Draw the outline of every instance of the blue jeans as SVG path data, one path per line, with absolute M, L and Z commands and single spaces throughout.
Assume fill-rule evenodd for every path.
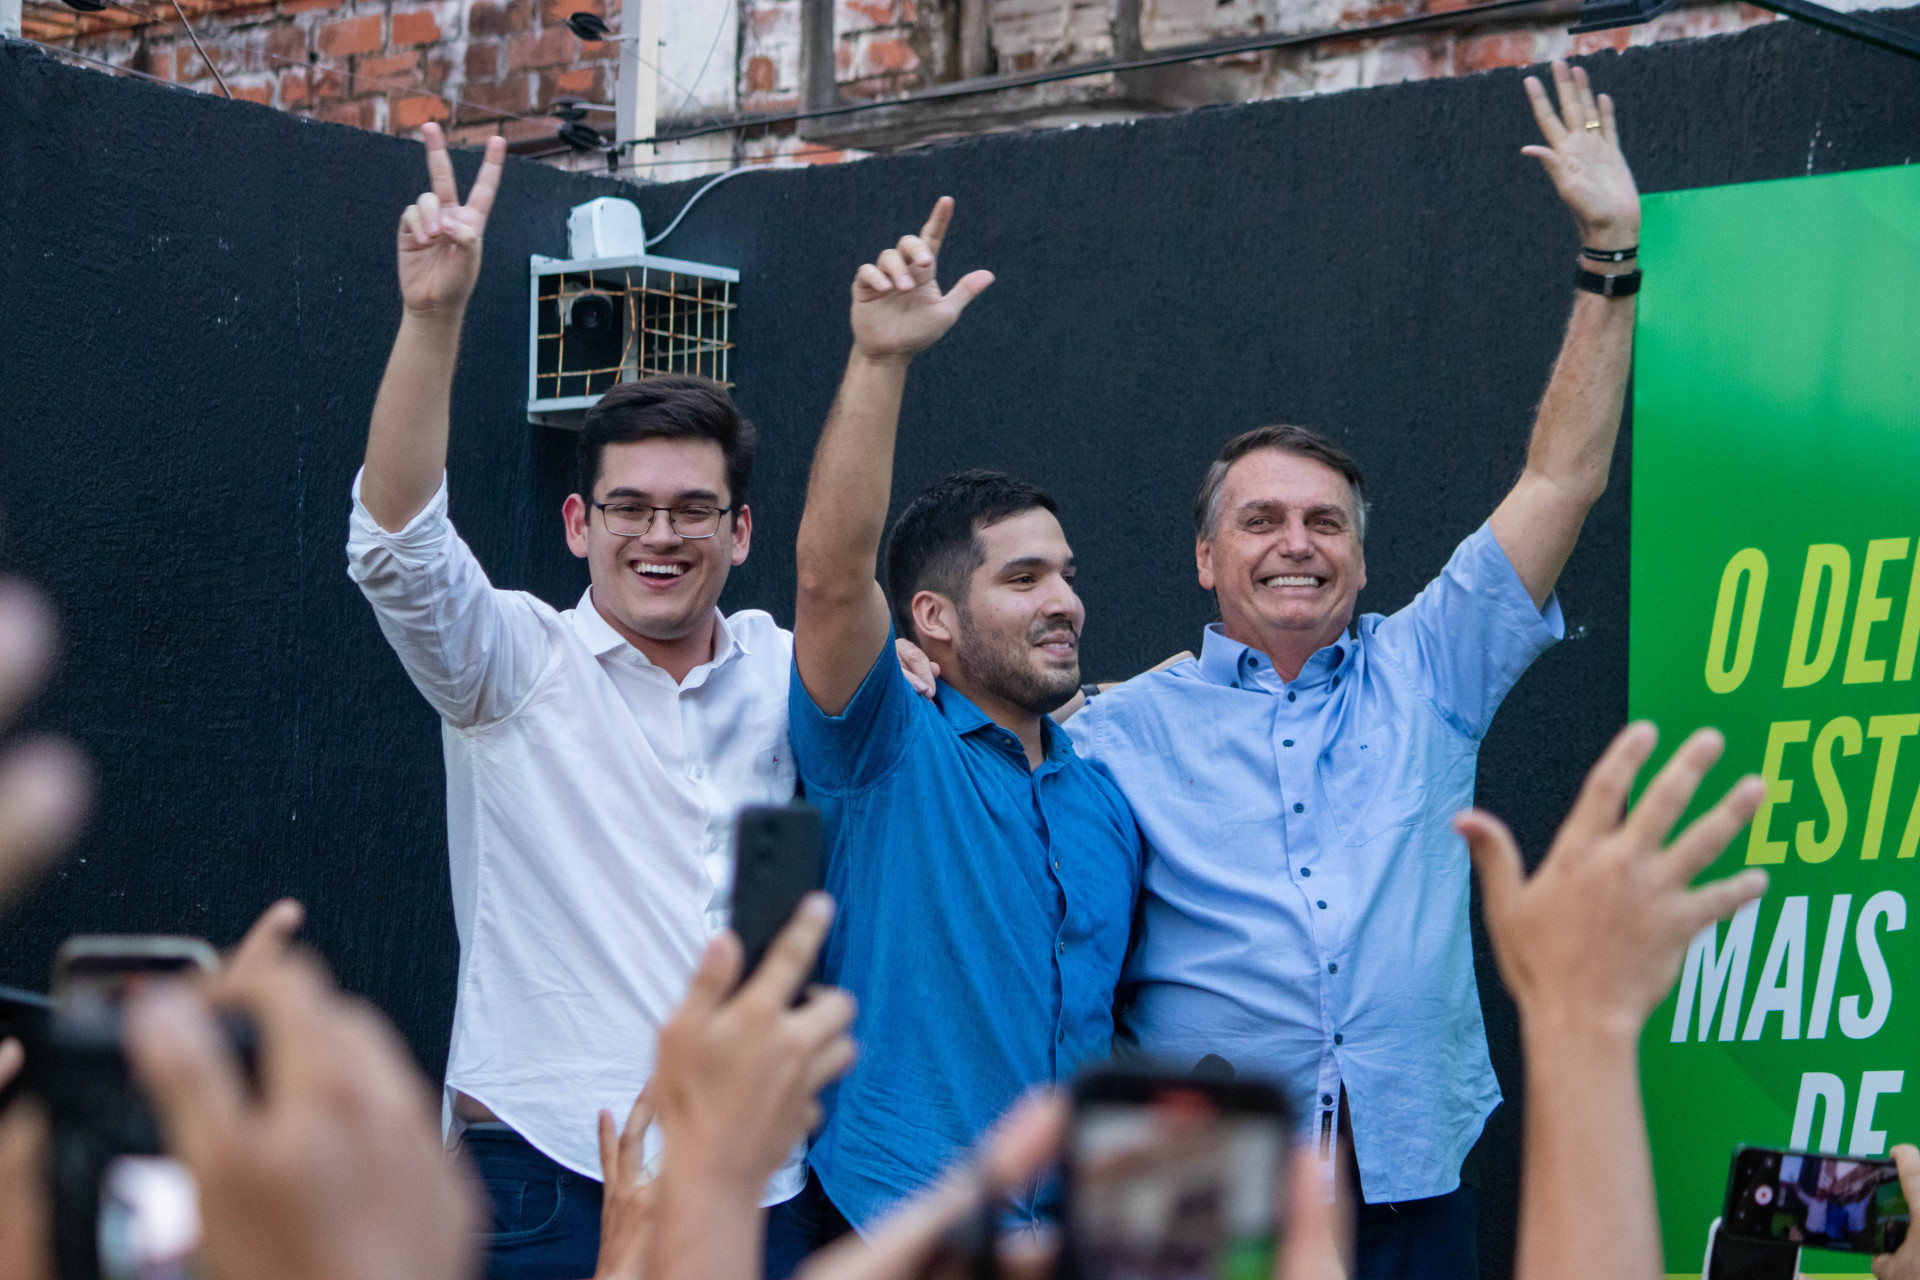
M 798 1196 L 768 1209 L 765 1245 L 765 1280 L 786 1280 L 807 1256 L 851 1231 L 850 1225 L 827 1195 L 817 1176 L 809 1168 L 807 1183 Z
M 1464 1184 L 1453 1193 L 1427 1199 L 1357 1206 L 1355 1280 L 1478 1280 L 1477 1233 L 1477 1192 Z
M 595 1274 L 598 1253 L 602 1191 L 600 1183 L 575 1173 L 553 1161 L 503 1124 L 470 1125 L 460 1141 L 472 1158 L 491 1202 L 492 1222 L 487 1242 L 486 1280 L 582 1280 Z

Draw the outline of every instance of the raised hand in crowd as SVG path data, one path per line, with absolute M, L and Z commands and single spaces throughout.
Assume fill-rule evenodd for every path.
M 594 1280 L 643 1280 L 651 1233 L 658 1206 L 659 1188 L 646 1164 L 643 1139 L 655 1116 L 650 1086 L 638 1095 L 623 1129 L 616 1130 L 613 1114 L 603 1108 L 598 1117 L 600 1158 L 603 1188 L 599 1249 Z
M 1894 1253 L 1874 1256 L 1871 1265 L 1872 1274 L 1879 1280 L 1920 1280 L 1920 1233 L 1910 1233 Z M 1911 1144 L 1901 1143 L 1893 1146 L 1889 1153 L 1897 1168 L 1902 1192 L 1909 1206 L 1920 1203 L 1920 1149 Z
M 796 1280 L 971 1280 L 974 1260 L 955 1245 L 991 1197 L 996 1203 L 1031 1186 L 1061 1155 L 1068 1116 L 1067 1098 L 1055 1092 L 1036 1092 L 1019 1101 L 981 1141 L 974 1157 L 957 1162 L 941 1181 L 899 1209 L 867 1238 L 851 1234 L 809 1258 Z M 1310 1192 L 1295 1195 L 1287 1210 L 1275 1280 L 1345 1280 L 1337 1208 L 1324 1196 Z M 1057 1273 L 1058 1233 L 1005 1236 L 997 1246 L 998 1271 L 1003 1280 L 1048 1280 Z M 1287 1184 L 1296 1189 L 1317 1189 L 1325 1179 L 1310 1147 L 1299 1148 Z
M 361 500 L 383 528 L 397 532 L 425 507 L 440 485 L 446 459 L 451 387 L 464 311 L 479 275 L 485 224 L 499 186 L 505 155 L 504 139 L 492 137 L 466 203 L 462 204 L 444 136 L 435 124 L 423 127 L 430 188 L 402 213 L 398 230 L 398 269 L 404 308 L 402 321 L 374 407 L 361 486 Z
M 657 1063 L 650 1091 L 664 1140 L 648 1280 L 755 1280 L 760 1273 L 765 1214 L 757 1205 L 768 1180 L 820 1118 L 819 1091 L 851 1066 L 856 1052 L 847 1031 L 854 1016 L 853 998 L 838 989 L 816 988 L 797 1006 L 793 999 L 805 986 L 834 914 L 830 897 L 811 893 L 769 949 L 759 967 L 741 983 L 742 945 L 730 931 L 710 942 L 684 1002 L 660 1033 Z
M 168 1149 L 197 1179 L 203 1227 L 202 1265 L 208 1280 L 464 1280 L 474 1274 L 481 1217 L 474 1180 L 443 1149 L 431 1091 L 390 1026 L 371 1007 L 338 991 L 317 961 L 300 952 L 261 947 L 218 981 L 222 1002 L 251 1016 L 259 1034 L 258 1089 L 251 1092 L 204 995 L 182 984 L 163 984 L 136 995 L 128 1007 L 127 1054 L 161 1125 Z
M 1538 870 L 1528 876 L 1513 836 L 1497 818 L 1477 810 L 1461 814 L 1455 826 L 1466 837 L 1481 884 L 1484 917 L 1503 979 L 1519 1007 L 1527 1086 L 1517 1280 L 1653 1280 L 1664 1272 L 1638 1072 L 1638 1040 L 1646 1018 L 1671 989 L 1692 937 L 1765 891 L 1766 875 L 1753 868 L 1699 888 L 1689 887 L 1752 817 L 1765 791 L 1758 777 L 1742 777 L 1721 799 L 1670 841 L 1669 835 L 1725 746 L 1719 732 L 1704 728 L 1686 739 L 1628 812 L 1629 794 L 1658 739 L 1653 725 L 1635 722 L 1620 733 L 1597 762 Z

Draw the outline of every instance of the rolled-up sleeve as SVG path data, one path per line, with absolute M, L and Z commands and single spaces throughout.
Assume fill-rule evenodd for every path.
M 1550 596 L 1543 608 L 1537 606 L 1487 523 L 1461 543 L 1443 571 L 1409 605 L 1381 622 L 1376 638 L 1385 656 L 1417 678 L 1443 716 L 1464 734 L 1476 741 L 1484 736 L 1503 699 L 1536 658 L 1564 636 L 1564 621 L 1557 596 Z
M 553 649 L 545 621 L 525 593 L 497 591 L 447 517 L 448 495 L 445 479 L 429 503 L 403 528 L 395 533 L 382 528 L 360 500 L 361 475 L 353 481 L 348 544 L 348 573 L 373 607 L 380 628 L 418 689 L 441 716 L 456 727 L 472 728 L 505 718 L 520 704 L 548 665 Z

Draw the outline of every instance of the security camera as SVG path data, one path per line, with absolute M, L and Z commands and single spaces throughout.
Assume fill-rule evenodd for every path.
M 615 299 L 605 292 L 584 291 L 567 297 L 564 306 L 564 324 L 570 336 L 577 339 L 590 340 L 607 337 L 616 331 L 618 312 Z

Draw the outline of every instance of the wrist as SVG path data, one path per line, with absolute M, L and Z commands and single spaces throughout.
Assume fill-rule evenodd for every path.
M 1638 218 L 1630 221 L 1614 223 L 1577 224 L 1582 246 L 1600 250 L 1617 250 L 1635 247 L 1639 243 L 1640 227 Z
M 911 363 L 916 352 L 877 352 L 866 350 L 857 343 L 853 347 L 850 363 L 856 366 L 877 371 L 904 372 Z
M 1624 1009 L 1610 1008 L 1590 1009 L 1570 1008 L 1562 1001 L 1547 1008 L 1531 1009 L 1522 1003 L 1519 1010 L 1523 1049 L 1530 1067 L 1536 1062 L 1600 1059 L 1623 1056 L 1637 1060 L 1640 1035 L 1646 1019 Z
M 418 306 L 408 303 L 403 305 L 403 322 L 419 329 L 438 331 L 458 331 L 463 321 L 466 302 L 464 298 L 457 302 Z

